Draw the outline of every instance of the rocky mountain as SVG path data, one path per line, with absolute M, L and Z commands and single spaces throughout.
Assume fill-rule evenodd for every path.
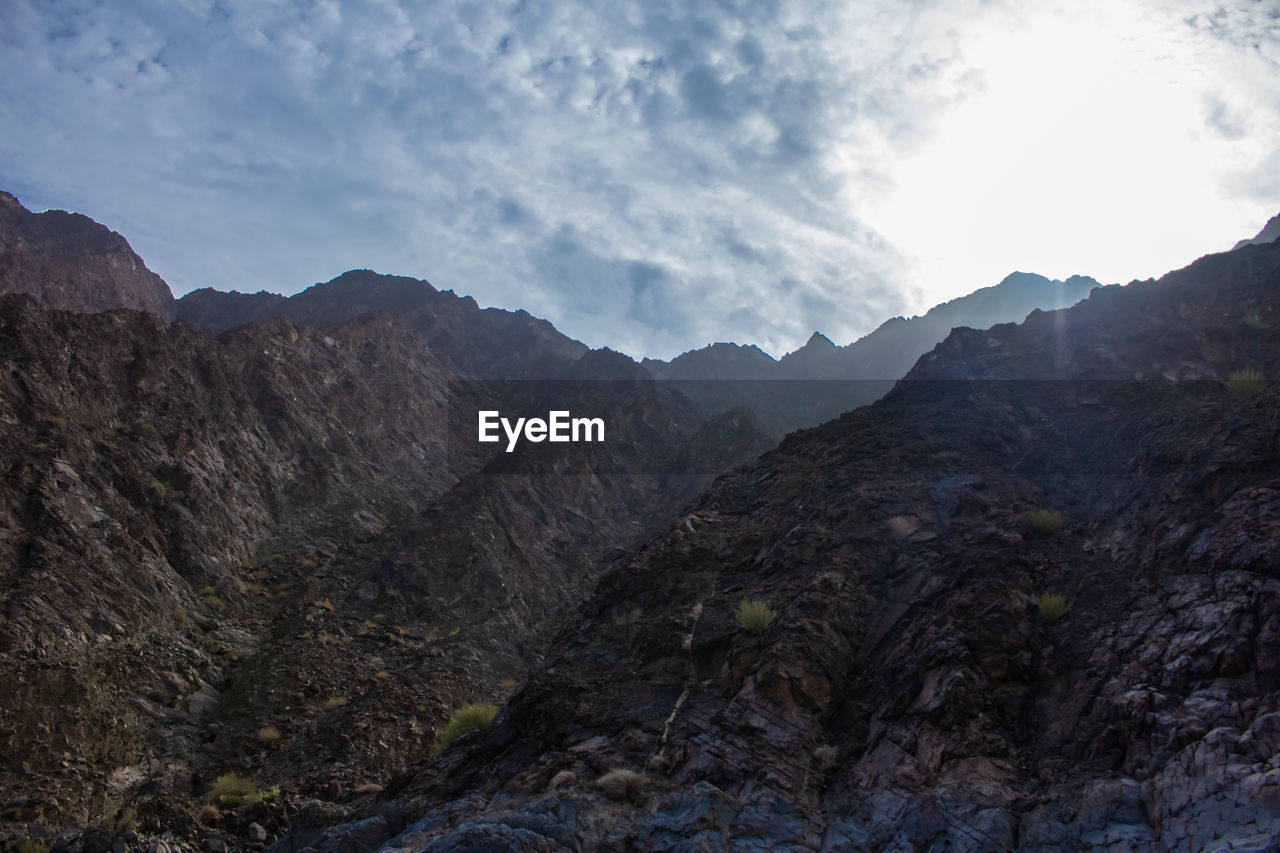
M 1273 242 L 1280 238 L 1280 214 L 1269 220 L 1263 228 L 1254 238 L 1242 240 L 1236 243 L 1232 250 L 1237 249 L 1247 245 L 1262 244 Z
M 718 472 L 770 446 L 748 415 L 708 416 L 680 393 L 655 386 L 640 366 L 614 352 L 590 352 L 524 312 L 489 312 L 418 281 L 354 272 L 286 303 L 302 320 L 273 316 L 217 334 L 132 309 L 86 314 L 52 310 L 23 295 L 0 296 L 0 683 L 0 841 L 67 834 L 78 850 L 163 827 L 184 839 L 211 832 L 239 844 L 282 830 L 300 804 L 366 800 L 396 769 L 430 754 L 433 740 L 459 701 L 504 699 L 542 651 L 604 566 L 661 527 Z M 590 410 L 620 429 L 612 441 L 584 449 L 530 444 L 511 454 L 474 442 L 475 419 L 456 415 L 465 406 Z M 508 372 L 553 374 L 556 382 L 477 382 L 475 378 Z M 215 784 L 230 773 L 250 786 L 235 809 Z
M 28 293 L 48 306 L 82 312 L 102 311 L 122 307 L 148 311 L 170 320 L 175 316 L 174 298 L 166 282 L 148 269 L 122 236 L 84 216 L 59 210 L 31 213 L 11 194 L 0 190 L 0 293 Z
M 522 310 L 481 309 L 470 296 L 459 297 L 451 291 L 438 291 L 427 282 L 402 276 L 382 275 L 366 270 L 355 270 L 286 298 L 273 293 L 243 294 L 202 289 L 186 294 L 177 303 L 177 317 L 195 326 L 218 332 L 280 316 L 302 325 L 321 327 L 339 323 L 375 311 L 405 318 L 435 351 L 446 357 L 460 376 L 490 378 L 554 378 L 587 352 L 587 346 L 560 333 L 553 325 Z
M 1099 282 L 1086 276 L 1073 276 L 1062 282 L 1034 274 L 1014 272 L 997 284 L 933 307 L 923 316 L 890 319 L 871 333 L 845 346 L 838 346 L 816 330 L 804 346 L 776 361 L 755 346 L 718 343 L 683 354 L 669 362 L 647 359 L 642 363 L 657 379 L 674 384 L 713 413 L 739 407 L 752 408 L 778 439 L 794 429 L 817 425 L 849 409 L 878 399 L 926 353 L 957 327 L 986 328 L 995 324 L 1020 321 L 1033 311 L 1066 307 L 1086 298 Z
M 765 432 L 850 399 L 816 389 L 833 363 L 857 379 L 865 364 L 821 336 L 777 363 L 757 349 L 718 345 L 681 363 L 679 378 L 607 350 L 590 351 L 529 314 L 488 309 L 419 280 L 354 271 L 292 297 L 199 291 L 178 302 L 176 323 L 150 309 L 68 313 L 15 294 L 0 299 L 0 849 L 36 853 L 27 838 L 53 842 L 54 853 L 191 853 L 395 850 L 1268 850 L 1280 832 L 1280 527 L 1280 397 L 1266 378 L 1280 370 L 1280 242 L 1208 257 L 1161 280 L 1098 288 L 1072 309 L 1030 312 L 1023 323 L 950 330 L 885 397 L 774 444 Z M 528 440 L 512 448 L 475 441 L 479 410 L 535 416 L 563 406 L 609 423 L 609 440 L 569 446 Z M 65 239 L 14 218 L 0 237 L 32 258 L 60 257 L 61 298 L 73 305 L 112 251 L 57 254 Z M 457 708 L 478 701 L 502 706 L 492 723 L 435 750 Z M 732 407 L 729 376 L 759 390 L 770 375 L 783 390 L 752 411 Z M 920 317 L 872 333 L 888 353 Z M 1004 295 L 1043 290 L 1039 277 L 1010 277 Z
M 1280 395 L 1264 378 L 1280 369 L 1280 243 L 1210 256 L 1159 280 L 1097 290 L 1081 305 L 982 331 L 957 328 L 880 401 L 789 437 L 774 451 L 720 479 L 660 535 L 618 560 L 492 724 L 392 782 L 378 803 L 356 810 L 335 828 L 302 816 L 275 850 L 967 850 L 1272 850 L 1280 832 Z M 774 614 L 743 618 L 735 616 L 744 600 L 764 601 Z

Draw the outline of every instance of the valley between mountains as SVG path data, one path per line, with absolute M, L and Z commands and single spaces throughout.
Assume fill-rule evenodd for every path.
M 6 850 L 96 853 L 515 850 L 1199 851 L 1280 850 L 1280 397 L 1280 244 L 1259 237 L 1160 278 L 1119 286 L 1022 274 L 839 348 L 821 335 L 778 361 L 753 347 L 719 343 L 662 363 L 589 348 L 524 312 L 496 310 L 418 280 L 355 270 L 293 296 L 196 291 L 176 301 L 120 235 L 75 213 L 32 213 L 0 193 L 0 838 Z M 465 388 L 475 405 L 544 410 L 568 400 L 629 428 L 612 444 L 502 448 L 468 443 L 449 406 Z M 477 701 L 498 707 L 492 723 L 434 750 L 455 709 Z M 774 618 L 749 631 L 736 616 L 743 599 L 767 602 Z

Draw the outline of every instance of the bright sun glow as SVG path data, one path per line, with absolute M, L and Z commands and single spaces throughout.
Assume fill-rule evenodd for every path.
M 1213 84 L 1214 45 L 1191 42 L 1194 34 L 1176 29 L 1181 22 L 1156 23 L 1125 4 L 1106 4 L 1069 16 L 1041 16 L 985 26 L 964 36 L 964 63 L 975 70 L 971 94 L 948 112 L 930 141 L 897 164 L 892 187 L 875 207 L 860 211 L 884 236 L 908 253 L 923 307 L 996 282 L 1015 269 L 1061 278 L 1078 273 L 1111 282 L 1158 276 L 1205 253 L 1227 249 L 1240 237 L 1251 236 L 1272 213 L 1264 205 L 1225 201 L 1219 187 L 1241 155 L 1238 142 L 1211 131 L 1205 121 Z

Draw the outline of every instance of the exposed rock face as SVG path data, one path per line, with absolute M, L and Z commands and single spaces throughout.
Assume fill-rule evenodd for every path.
M 445 371 L 410 329 L 375 318 L 321 334 L 280 321 L 219 340 L 139 311 L 81 315 L 46 310 L 23 295 L 0 297 L 0 443 L 5 467 L 0 522 L 0 581 L 5 617 L 0 633 L 0 679 L 9 686 L 0 713 L 0 789 L 29 799 L 17 817 L 58 826 L 86 822 L 127 802 L 143 782 L 159 786 L 153 793 L 191 793 L 188 759 L 206 724 L 218 722 L 217 696 L 235 662 L 261 642 L 262 619 L 285 604 L 262 598 L 299 570 L 304 553 L 312 566 L 332 556 L 328 539 L 363 538 L 443 493 L 453 478 L 444 462 Z M 264 547 L 291 532 L 299 541 L 286 566 L 265 556 Z M 302 608 L 300 587 L 288 603 Z
M 1271 850 L 1280 834 L 1280 522 L 1280 394 L 1241 369 L 1275 376 L 1280 360 L 1280 246 L 1267 244 L 1207 258 L 1158 282 L 1104 291 L 1082 306 L 983 333 L 958 329 L 882 401 L 788 438 L 777 450 L 723 478 L 659 536 L 603 576 L 579 617 L 491 726 L 392 786 L 388 802 L 327 833 L 302 820 L 277 849 L 343 850 L 352 843 L 406 851 L 470 849 L 555 850 L 791 849 L 796 850 Z M 779 615 L 761 634 L 744 632 L 733 615 L 742 598 L 766 599 Z M 593 783 L 614 767 L 645 772 L 625 794 Z M 1009 381 L 1025 365 L 1058 381 Z
M 149 312 L 170 320 L 175 317 L 175 303 L 167 283 L 148 269 L 122 236 L 84 216 L 55 209 L 33 215 L 13 195 L 0 190 L 0 293 L 28 293 L 49 307 L 81 312 L 94 312 L 120 308 L 130 308 Z
M 664 524 L 717 473 L 769 445 L 744 416 L 708 417 L 681 395 L 654 385 L 640 366 L 616 353 L 594 352 L 568 364 L 562 375 L 587 380 L 574 400 L 605 393 L 594 408 L 612 423 L 639 423 L 625 443 L 540 454 L 546 469 L 521 470 L 520 458 L 547 449 L 538 445 L 513 454 L 450 444 L 448 400 L 457 369 L 408 322 L 377 313 L 316 330 L 279 318 L 213 336 L 139 311 L 83 315 L 47 310 L 25 296 L 0 296 L 0 459 L 5 460 L 0 521 L 0 682 L 10 686 L 0 709 L 0 799 L 11 824 L 59 829 L 143 819 L 190 834 L 215 777 L 230 771 L 284 791 L 267 802 L 217 818 L 233 839 L 249 837 L 252 822 L 276 832 L 306 797 L 338 802 L 366 797 L 400 767 L 429 755 L 435 732 L 459 703 L 507 697 L 608 561 Z M 567 403 L 562 396 L 542 403 L 542 411 Z M 517 382 L 519 394 L 544 385 Z

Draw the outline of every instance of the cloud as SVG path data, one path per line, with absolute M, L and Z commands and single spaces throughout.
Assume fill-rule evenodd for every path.
M 119 229 L 179 293 L 198 286 L 294 291 L 356 266 L 418 276 L 497 306 L 526 308 L 592 345 L 663 357 L 719 339 L 758 343 L 777 354 L 800 345 L 815 328 L 844 343 L 895 314 L 922 309 L 925 289 L 909 264 L 923 243 L 906 228 L 887 235 L 875 213 L 904 186 L 900 165 L 945 140 L 950 116 L 1000 90 L 977 34 L 1018 25 L 1022 6 L 976 0 L 912 3 L 773 0 L 473 3 L 468 0 L 259 3 L 252 0 L 201 0 L 106 9 L 89 2 L 6 0 L 6 27 L 0 31 L 0 107 L 11 120 L 0 137 L 0 183 L 31 205 L 79 209 Z M 1179 32 L 1252 57 L 1247 83 L 1204 94 L 1196 119 L 1208 134 L 1246 146 L 1274 126 L 1255 107 L 1275 92 L 1260 70 L 1275 56 L 1267 19 L 1245 11 L 1222 16 L 1187 3 L 1152 9 Z M 1233 181 L 1261 180 L 1257 156 L 1241 158 Z

